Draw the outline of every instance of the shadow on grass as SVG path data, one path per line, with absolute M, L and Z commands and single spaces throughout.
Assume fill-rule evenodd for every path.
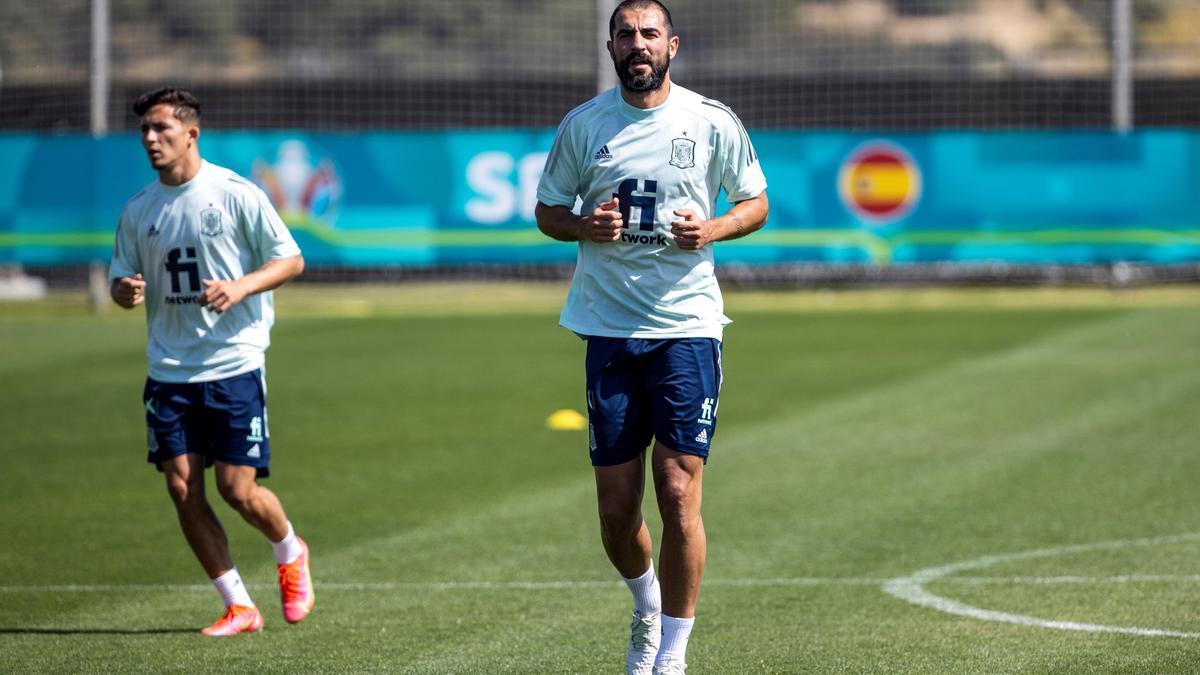
M 200 633 L 198 628 L 162 628 L 128 629 L 88 628 L 46 628 L 24 627 L 0 627 L 0 634 L 30 634 L 53 635 L 142 635 Z

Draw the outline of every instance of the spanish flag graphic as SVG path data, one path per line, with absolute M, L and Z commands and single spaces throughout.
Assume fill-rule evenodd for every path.
M 850 210 L 862 219 L 876 223 L 890 222 L 907 215 L 919 200 L 922 186 L 920 169 L 910 155 L 898 145 L 884 141 L 872 141 L 859 147 L 851 153 L 843 164 L 839 173 L 839 192 L 843 202 Z

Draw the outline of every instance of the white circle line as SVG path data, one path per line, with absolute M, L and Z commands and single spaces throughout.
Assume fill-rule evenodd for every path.
M 1165 583 L 1171 584 L 1190 583 L 1200 583 L 1200 575 L 1138 575 L 1088 576 L 1062 575 L 1064 576 L 1042 577 L 1019 576 L 1015 577 L 986 577 L 964 576 L 939 579 L 937 583 L 967 585 L 1063 585 L 1112 584 Z
M 1189 638 L 1200 638 L 1200 633 L 1152 628 L 1107 625 L 1051 620 L 1025 615 L 983 609 L 931 593 L 923 587 L 934 581 L 951 581 L 949 576 L 963 571 L 976 570 L 1002 563 L 1104 550 L 1110 550 L 1200 541 L 1200 533 L 1185 534 L 1150 538 L 1111 541 L 1088 544 L 1046 548 L 1008 554 L 985 556 L 981 558 L 921 569 L 908 576 L 889 580 L 882 586 L 885 592 L 910 603 L 955 615 L 983 620 L 1054 629 L 1099 633 L 1115 633 L 1143 636 Z

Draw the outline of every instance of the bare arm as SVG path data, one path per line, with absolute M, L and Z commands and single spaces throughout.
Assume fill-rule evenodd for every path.
M 304 261 L 301 255 L 284 258 L 270 259 L 258 269 L 235 280 L 201 280 L 206 287 L 201 297 L 200 304 L 218 313 L 223 312 L 242 301 L 247 296 L 274 289 L 300 274 L 304 269 Z
M 575 241 L 588 240 L 598 243 L 612 242 L 618 239 L 624 226 L 623 218 L 619 210 L 619 200 L 614 197 L 611 201 L 600 204 L 589 216 L 578 216 L 565 206 L 549 206 L 539 202 L 535 208 L 535 216 L 539 229 L 548 236 L 559 241 Z
M 681 219 L 671 223 L 671 231 L 679 247 L 685 250 L 696 250 L 712 242 L 736 239 L 747 235 L 761 228 L 766 221 L 769 210 L 768 198 L 765 191 L 755 197 L 735 203 L 731 209 L 719 217 L 708 220 L 699 220 L 695 212 L 689 209 L 679 209 L 672 212 Z

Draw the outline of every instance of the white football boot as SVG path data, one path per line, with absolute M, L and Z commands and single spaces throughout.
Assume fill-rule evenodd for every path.
M 654 666 L 652 673 L 654 675 L 685 675 L 687 665 L 681 661 L 671 660 L 660 666 Z
M 653 675 L 653 668 L 662 636 L 661 613 L 644 616 L 635 610 L 632 615 L 630 640 L 627 653 L 626 666 L 627 675 Z

